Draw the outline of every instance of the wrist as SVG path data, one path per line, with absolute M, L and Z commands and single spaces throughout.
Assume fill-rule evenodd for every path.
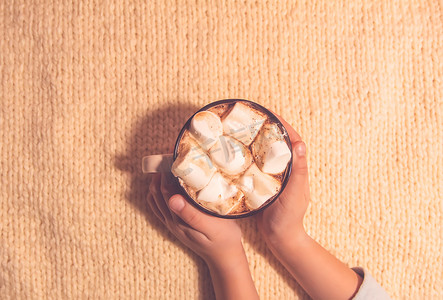
M 216 295 L 216 299 L 259 299 L 250 271 L 246 255 L 243 247 L 235 249 L 230 249 L 229 253 L 225 252 L 230 256 L 212 256 L 205 259 L 208 266 L 214 287 L 214 291 Z
M 266 241 L 271 251 L 278 257 L 287 253 L 294 255 L 296 255 L 305 248 L 309 246 L 311 238 L 306 232 L 302 226 L 301 228 L 294 230 L 288 231 L 281 234 L 268 237 Z
M 295 246 L 304 243 L 307 239 L 309 237 L 305 230 L 303 226 L 295 226 L 297 227 L 292 226 L 287 229 L 281 229 L 277 231 L 273 231 L 272 233 L 265 234 L 265 240 L 269 247 L 278 248 L 285 246 Z
M 230 272 L 235 270 L 241 267 L 248 267 L 248 263 L 246 255 L 243 247 L 240 241 L 240 246 L 233 247 L 233 248 L 215 253 L 211 253 L 203 258 L 207 264 L 210 270 L 217 270 L 225 272 Z

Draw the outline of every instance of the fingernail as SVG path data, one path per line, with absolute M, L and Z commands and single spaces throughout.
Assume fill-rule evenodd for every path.
M 297 156 L 304 156 L 306 153 L 306 147 L 304 143 L 303 142 L 300 142 L 296 145 L 295 149 L 295 153 L 296 151 Z
M 184 207 L 185 205 L 184 200 L 179 197 L 175 197 L 172 199 L 171 200 L 169 205 L 172 210 L 176 212 L 180 212 Z

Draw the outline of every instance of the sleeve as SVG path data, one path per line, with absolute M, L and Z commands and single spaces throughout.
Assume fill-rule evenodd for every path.
M 386 300 L 391 299 L 384 289 L 380 286 L 374 278 L 364 269 L 360 267 L 355 267 L 351 269 L 358 274 L 364 279 L 359 289 L 355 295 L 352 299 L 355 300 L 370 300 L 368 299 Z

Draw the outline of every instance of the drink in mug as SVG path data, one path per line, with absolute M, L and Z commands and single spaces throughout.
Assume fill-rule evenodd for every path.
M 268 110 L 255 102 L 239 99 L 229 99 L 214 102 L 204 107 L 194 114 L 186 123 L 178 136 L 174 151 L 172 165 L 165 163 L 177 179 L 178 183 L 189 201 L 205 212 L 219 217 L 234 218 L 249 216 L 263 209 L 274 201 L 283 190 L 291 172 L 292 158 L 291 144 L 286 130 L 277 117 Z M 145 156 L 143 164 L 145 172 L 155 171 L 155 160 L 160 159 L 164 163 L 168 159 L 164 156 Z

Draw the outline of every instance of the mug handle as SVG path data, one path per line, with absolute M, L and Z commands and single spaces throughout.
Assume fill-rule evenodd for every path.
M 171 171 L 171 167 L 173 162 L 173 154 L 160 154 L 156 155 L 151 155 L 143 157 L 142 162 L 142 169 L 143 173 L 150 173 L 169 172 Z

